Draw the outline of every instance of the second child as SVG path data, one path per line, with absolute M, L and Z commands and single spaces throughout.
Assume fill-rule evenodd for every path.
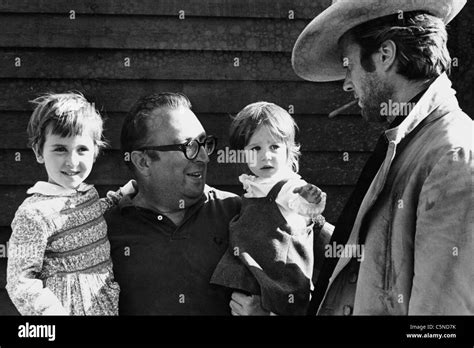
M 232 149 L 245 150 L 248 167 L 252 175 L 243 174 L 238 178 L 245 190 L 240 214 L 231 221 L 229 228 L 229 247 L 214 271 L 211 282 L 253 295 L 261 295 L 261 307 L 268 312 L 280 315 L 305 315 L 313 286 L 312 282 L 313 266 L 313 227 L 315 222 L 319 228 L 325 223 L 321 214 L 325 207 L 326 195 L 315 186 L 304 181 L 298 174 L 299 147 L 295 142 L 296 125 L 293 119 L 284 109 L 272 103 L 258 102 L 249 105 L 239 112 L 231 124 L 230 139 Z

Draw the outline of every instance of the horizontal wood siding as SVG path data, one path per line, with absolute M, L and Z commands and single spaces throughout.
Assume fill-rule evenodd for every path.
M 26 190 L 38 180 L 46 178 L 44 168 L 36 163 L 32 151 L 27 148 L 26 126 L 32 110 L 31 100 L 44 92 L 82 91 L 107 119 L 105 134 L 111 145 L 99 158 L 88 181 L 95 184 L 102 195 L 128 180 L 130 176 L 120 149 L 119 138 L 122 122 L 131 105 L 141 96 L 160 91 L 178 91 L 187 94 L 206 131 L 219 137 L 218 150 L 227 146 L 230 117 L 249 103 L 261 100 L 275 102 L 292 113 L 300 128 L 298 139 L 302 146 L 301 173 L 304 179 L 321 187 L 328 195 L 325 215 L 329 221 L 335 223 L 382 129 L 380 125 L 364 123 L 357 107 L 350 108 L 334 119 L 327 118 L 328 113 L 351 100 L 353 95 L 343 92 L 341 82 L 315 83 L 304 81 L 295 75 L 291 67 L 291 51 L 297 37 L 312 18 L 329 6 L 332 0 L 163 0 L 122 1 L 114 0 L 1 0 L 0 6 L 0 247 L 5 244 L 11 233 L 10 224 L 16 210 L 26 196 Z M 467 6 L 449 27 L 449 50 L 455 62 L 452 68 L 452 78 L 461 107 L 470 115 L 474 115 L 474 78 L 472 6 Z M 242 193 L 237 177 L 243 170 L 241 165 L 219 163 L 217 152 L 211 160 L 208 170 L 208 183 L 221 189 Z M 6 297 L 4 287 L 6 258 L 0 258 L 0 298 Z M 0 314 L 7 309 L 0 300 Z
M 141 96 L 154 92 L 164 91 L 183 92 L 189 97 L 193 105 L 193 110 L 197 113 L 236 113 L 251 101 L 264 100 L 277 103 L 288 110 L 292 106 L 295 114 L 327 114 L 342 104 L 350 101 L 351 96 L 343 92 L 337 83 L 317 84 L 306 82 L 254 81 L 206 81 L 152 80 L 114 80 L 92 79 L 69 80 L 49 79 L 0 79 L 0 88 L 3 92 L 0 96 L 0 110 L 30 110 L 31 106 L 28 101 L 43 93 L 50 91 L 61 91 L 76 90 L 83 91 L 88 98 L 94 101 L 99 110 L 107 112 L 128 112 L 132 104 Z
M 296 18 L 311 19 L 330 5 L 331 0 L 252 0 L 142 0 L 138 1 L 96 0 L 38 0 L 33 2 L 29 0 L 3 0 L 0 4 L 0 12 L 15 13 L 68 13 L 72 10 L 80 14 L 142 15 L 178 16 L 180 11 L 185 11 L 185 16 L 214 17 L 270 18 L 288 18 L 289 11 L 293 11 Z
M 300 115 L 294 117 L 300 129 L 297 139 L 301 144 L 302 151 L 335 152 L 350 152 L 367 152 L 372 151 L 382 127 L 376 124 L 364 124 L 359 118 L 351 116 L 342 116 L 330 119 L 325 115 Z M 31 153 L 31 150 L 25 148 L 27 141 L 25 132 L 31 112 L 21 111 L 4 111 L 0 116 L 0 137 L 3 149 L 16 149 Z M 230 114 L 206 114 L 196 113 L 207 133 L 218 136 L 218 148 L 229 145 L 228 129 L 230 122 Z M 110 141 L 111 149 L 120 149 L 119 137 L 125 113 L 104 113 L 107 115 L 105 137 Z
M 269 19 L 264 18 L 252 19 L 238 18 L 192 17 L 181 21 L 178 17 L 148 16 L 107 16 L 85 15 L 70 19 L 68 14 L 8 14 L 0 13 L 0 22 L 2 26 L 0 33 L 0 41 L 4 46 L 21 47 L 38 47 L 132 49 L 147 49 L 251 51 L 263 51 L 290 52 L 296 39 L 307 23 L 307 20 Z

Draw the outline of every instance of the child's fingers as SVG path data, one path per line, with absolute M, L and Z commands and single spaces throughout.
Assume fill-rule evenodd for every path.
M 313 197 L 313 200 L 315 204 L 319 204 L 321 202 L 322 198 L 322 196 L 321 195 L 317 195 Z
M 316 196 L 321 194 L 322 192 L 322 190 L 318 188 L 319 187 L 313 185 L 313 186 L 309 188 L 309 191 L 311 194 Z
M 297 194 L 301 192 L 304 186 L 300 187 L 298 187 L 293 190 L 293 193 L 297 193 Z
M 236 314 L 234 315 L 240 315 L 241 309 L 242 311 L 242 306 L 238 304 L 238 303 L 233 300 L 231 300 L 229 304 L 230 307 L 232 312 Z
M 322 191 L 322 190 L 315 186 L 311 186 L 313 187 L 308 188 L 307 192 L 306 192 L 308 196 L 315 197 L 319 197 L 321 195 Z
M 231 299 L 238 302 L 242 300 L 243 296 L 245 296 L 245 295 L 237 291 L 233 291 L 231 295 Z
M 326 195 L 321 189 L 314 185 L 310 184 L 306 184 L 306 185 L 296 188 L 292 191 L 297 194 L 298 194 L 306 200 L 311 203 L 316 204 L 321 204 L 322 199 L 323 201 L 323 195 L 325 201 L 325 195 Z
M 299 193 L 311 191 L 313 188 L 317 188 L 317 187 L 311 184 L 307 184 L 300 187 L 295 188 L 293 191 L 293 193 Z
M 323 206 L 324 207 L 325 207 L 327 195 L 326 193 L 322 192 L 320 200 L 318 203 L 319 204 Z

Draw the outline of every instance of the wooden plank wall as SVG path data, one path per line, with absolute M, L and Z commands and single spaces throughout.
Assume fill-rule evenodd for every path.
M 229 116 L 251 102 L 262 100 L 270 101 L 292 110 L 301 130 L 299 137 L 303 152 L 300 172 L 305 179 L 323 188 L 328 194 L 326 216 L 329 221 L 335 222 L 358 177 L 360 171 L 372 150 L 381 128 L 377 125 L 367 124 L 357 115 L 357 108 L 348 109 L 344 116 L 328 120 L 327 113 L 352 99 L 350 95 L 343 92 L 340 83 L 312 83 L 301 80 L 293 73 L 290 61 L 292 47 L 298 35 L 313 17 L 329 6 L 331 0 L 186 0 L 153 1 L 81 0 L 0 0 L 0 254 L 11 233 L 9 226 L 16 209 L 26 196 L 26 189 L 37 181 L 47 179 L 44 169 L 35 162 L 32 151 L 26 147 L 26 127 L 32 108 L 28 101 L 45 92 L 75 90 L 83 92 L 107 118 L 105 134 L 112 146 L 98 160 L 88 181 L 95 184 L 101 194 L 127 181 L 129 176 L 119 149 L 119 134 L 124 115 L 138 97 L 152 92 L 179 91 L 188 95 L 198 116 L 208 133 L 220 137 L 219 148 L 228 145 Z M 474 115 L 472 40 L 472 9 L 466 8 L 450 27 L 450 53 L 459 62 L 453 69 L 453 78 L 461 106 L 469 115 Z M 241 194 L 237 179 L 240 169 L 234 165 L 217 164 L 215 156 L 210 164 L 208 184 Z M 6 258 L 0 258 L 0 292 L 4 291 Z

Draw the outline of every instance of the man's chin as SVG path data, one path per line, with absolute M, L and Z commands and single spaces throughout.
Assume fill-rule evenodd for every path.
M 202 183 L 195 183 L 185 188 L 185 197 L 189 199 L 199 199 L 202 195 L 204 191 L 205 184 L 204 180 Z
M 181 209 L 192 206 L 198 202 L 201 198 L 203 194 L 203 190 L 199 192 L 197 191 L 188 191 L 183 194 L 183 200 L 180 200 L 180 209 Z
M 365 108 L 361 108 L 361 115 L 363 119 L 367 122 L 374 123 L 383 123 L 387 122 L 387 118 L 384 116 L 380 115 L 380 109 L 374 110 L 369 109 Z

